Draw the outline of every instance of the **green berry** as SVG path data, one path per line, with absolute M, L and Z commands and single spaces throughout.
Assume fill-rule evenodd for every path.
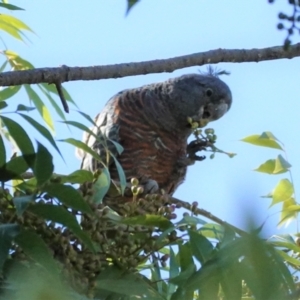
M 210 134 L 214 134 L 214 129 L 210 128 L 206 128 L 204 132 L 205 132 L 206 135 Z
M 139 184 L 139 180 L 136 178 L 131 178 L 131 182 L 132 186 L 137 186 Z

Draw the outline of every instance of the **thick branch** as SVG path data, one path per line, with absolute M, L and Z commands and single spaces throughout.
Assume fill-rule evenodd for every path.
M 25 84 L 50 83 L 60 82 L 61 83 L 69 81 L 84 80 L 94 80 L 116 78 L 153 73 L 172 72 L 178 69 L 194 66 L 199 66 L 207 64 L 214 64 L 222 62 L 238 63 L 247 62 L 255 62 L 287 58 L 289 59 L 300 56 L 300 43 L 290 46 L 288 51 L 283 50 L 282 46 L 271 47 L 260 49 L 232 49 L 228 50 L 224 49 L 219 49 L 166 59 L 148 61 L 142 62 L 126 63 L 110 65 L 87 67 L 71 67 L 63 66 L 56 68 L 39 68 L 31 70 L 5 72 L 0 75 L 0 86 L 7 86 Z

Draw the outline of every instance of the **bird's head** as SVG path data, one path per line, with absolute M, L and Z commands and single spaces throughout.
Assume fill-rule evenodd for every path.
M 172 100 L 169 103 L 170 110 L 172 111 L 177 119 L 177 124 L 182 128 L 183 126 L 190 127 L 192 123 L 198 123 L 199 127 L 203 127 L 208 123 L 216 120 L 220 118 L 230 109 L 232 101 L 232 95 L 228 86 L 216 76 L 212 74 L 205 75 L 199 74 L 189 74 L 176 78 L 172 79 L 168 82 L 171 83 L 170 94 Z

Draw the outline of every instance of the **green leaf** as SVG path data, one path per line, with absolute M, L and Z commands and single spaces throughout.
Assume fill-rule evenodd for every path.
M 171 279 L 177 277 L 179 274 L 179 266 L 176 260 L 176 257 L 174 252 L 171 246 L 170 247 L 170 261 L 169 278 Z M 168 287 L 168 296 L 169 296 L 175 292 L 176 288 L 177 287 L 173 284 L 169 282 Z
M 83 124 L 75 121 L 63 121 L 61 122 L 72 126 L 82 130 L 92 136 L 102 144 L 105 146 L 104 139 L 106 139 L 112 143 L 113 143 L 118 154 L 120 154 L 123 152 L 124 148 L 118 143 L 117 142 L 100 135 L 99 133 L 96 134 L 95 132 Z M 125 175 L 123 176 L 124 173 L 123 170 L 118 162 L 116 162 L 116 163 L 117 169 L 119 176 L 121 184 L 121 188 L 125 188 L 123 184 L 122 186 L 122 182 L 124 184 L 123 180 L 125 180 L 125 185 L 126 183 Z M 111 155 L 114 159 L 116 161 L 116 159 L 114 155 L 110 152 L 110 157 Z
M 217 224 L 208 223 L 204 225 L 199 229 L 199 233 L 200 233 L 207 238 L 218 239 L 216 240 L 220 241 L 223 239 L 224 235 L 224 227 L 218 224 Z
M 118 154 L 120 155 L 124 150 L 124 148 L 117 142 L 113 140 L 109 139 L 107 140 L 109 141 L 114 144 L 114 145 L 116 149 Z
M 61 153 L 59 149 L 54 140 L 54 139 L 49 130 L 40 124 L 32 118 L 31 117 L 21 113 L 18 114 L 21 116 L 29 123 L 45 138 L 49 141 L 49 142 L 56 150 L 60 155 L 63 158 Z
M 126 295 L 130 297 L 130 299 L 139 299 L 164 300 L 164 298 L 148 284 L 137 275 L 133 274 L 127 274 L 120 277 L 116 277 L 109 279 L 100 279 L 96 281 L 96 288 L 99 289 L 104 290 L 122 295 Z M 116 300 L 117 298 L 112 297 Z
M 12 51 L 8 50 L 3 51 L 3 54 L 6 55 L 7 59 L 9 62 L 9 63 L 14 70 L 20 70 L 33 69 L 34 67 L 30 62 L 22 58 L 16 53 Z
M 294 251 L 296 253 L 300 253 L 300 248 L 295 242 L 293 238 L 291 237 L 288 239 L 284 237 L 276 235 L 271 238 L 276 240 L 267 241 L 274 246 L 278 247 L 283 248 Z
M 3 88 L 0 92 L 0 101 L 2 101 L 12 97 L 13 96 L 20 90 L 21 86 L 22 85 L 18 85 L 16 86 L 12 86 L 5 88 Z
M 2 73 L 5 69 L 8 63 L 8 62 L 6 59 L 0 68 L 0 73 Z
M 31 107 L 23 105 L 24 104 L 19 104 L 17 107 L 16 112 L 24 111 L 28 111 L 27 112 L 37 109 L 35 107 Z
M 24 9 L 14 5 L 6 3 L 0 3 L 0 7 L 7 8 L 5 9 L 12 10 L 24 10 Z
M 292 197 L 288 199 L 287 199 L 284 201 L 283 202 L 282 210 L 281 211 L 280 220 L 278 226 L 280 226 L 284 224 L 284 223 L 288 224 L 298 216 L 298 214 L 297 210 L 292 210 L 289 208 L 297 206 L 296 203 L 295 199 Z
M 177 262 L 175 254 L 173 249 L 170 245 L 170 252 L 169 250 L 170 254 L 170 278 L 172 278 L 176 276 L 178 276 L 179 272 L 179 266 Z
M 66 227 L 70 229 L 74 234 L 76 236 L 93 252 L 95 252 L 95 248 L 89 236 L 82 230 L 77 221 L 75 215 L 74 217 L 71 213 L 61 206 L 55 205 L 48 205 L 37 203 L 37 204 L 30 206 L 27 210 L 47 220 L 55 222 L 61 224 Z
M 229 244 L 231 245 L 234 240 L 235 242 L 236 236 L 235 231 L 230 227 L 228 225 L 224 224 L 224 234 L 222 239 L 220 243 L 219 242 L 219 247 L 220 249 L 223 248 Z
M 283 149 L 279 143 L 278 144 L 277 140 L 274 135 L 270 132 L 264 132 L 260 135 L 254 135 L 248 136 L 240 140 L 254 145 L 272 148 L 283 150 Z
M 272 248 L 273 252 L 273 258 L 276 264 L 276 269 L 279 270 L 281 277 L 281 281 L 282 279 L 284 286 L 285 284 L 285 294 L 287 294 L 291 292 L 291 290 L 293 294 L 296 290 L 295 279 L 289 269 L 285 261 L 284 262 L 281 256 L 277 254 L 277 249 Z
M 43 145 L 38 142 L 38 147 L 35 161 L 33 169 L 33 172 L 37 180 L 37 186 L 41 186 L 45 183 L 51 178 L 54 168 L 52 155 L 49 152 Z
M 90 198 L 92 202 L 97 203 L 102 203 L 104 197 L 107 193 L 110 187 L 111 183 L 110 174 L 107 168 L 106 167 L 102 169 L 96 180 L 93 184 L 92 188 L 93 190 L 93 194 Z
M 65 115 L 63 111 L 53 98 L 52 98 L 50 94 L 43 86 L 47 84 L 38 84 L 38 86 L 42 92 L 48 99 L 58 115 L 59 115 L 61 119 L 66 120 L 66 119 Z
M 136 216 L 128 218 L 124 218 L 122 221 L 123 224 L 132 225 L 137 225 L 148 226 L 152 227 L 153 226 L 158 227 L 163 230 L 170 228 L 168 227 L 173 227 L 173 223 L 165 217 L 157 215 L 151 215 L 148 214 L 144 215 Z
M 18 29 L 5 21 L 0 18 L 0 29 L 1 29 L 12 36 L 13 37 L 17 39 L 22 41 L 23 40 L 20 34 Z
M 2 167 L 6 162 L 6 152 L 4 142 L 2 138 L 2 136 L 0 133 L 0 167 Z
M 275 164 L 275 159 L 270 159 L 265 162 L 266 163 L 261 164 L 258 168 L 254 169 L 256 171 L 269 174 L 274 174 Z
M 28 193 L 33 194 L 35 194 L 37 189 L 37 182 L 35 177 L 33 177 L 29 179 L 20 183 L 15 186 L 17 190 L 23 191 L 24 192 L 28 191 Z
M 82 130 L 89 133 L 89 134 L 93 136 L 97 139 L 98 139 L 98 138 L 97 134 L 96 134 L 89 128 L 83 124 L 79 122 L 75 121 L 61 121 L 62 123 L 67 124 Z
M 150 280 L 154 283 L 159 294 L 162 294 L 162 280 L 163 282 L 161 275 L 160 268 L 159 268 L 157 263 L 150 269 L 151 271 L 151 275 Z
M 47 193 L 51 196 L 58 199 L 61 202 L 69 207 L 84 213 L 91 214 L 92 214 L 92 211 L 90 207 L 77 190 L 73 187 L 68 185 L 64 185 L 59 183 L 52 183 L 42 188 L 44 189 L 42 190 Z
M 277 160 L 273 159 L 268 160 L 264 163 L 259 166 L 255 171 L 261 172 L 269 174 L 281 174 L 287 172 L 291 166 L 281 155 L 277 155 L 279 156 L 275 159 Z
M 58 95 L 58 92 L 55 85 L 54 84 L 50 84 L 42 83 L 40 85 L 48 92 L 52 93 L 56 95 Z M 62 87 L 63 94 L 66 100 L 67 101 L 68 101 L 77 107 L 76 103 L 75 103 L 70 95 L 64 87 Z
M 18 235 L 15 239 L 15 241 L 22 249 L 25 253 L 27 255 L 34 261 L 44 267 L 46 271 L 52 274 L 59 274 L 59 269 L 57 263 L 53 258 L 53 256 L 48 247 L 39 235 L 37 235 L 34 231 L 30 230 L 25 230 L 23 229 Z
M 183 271 L 182 271 L 177 275 L 179 276 L 174 277 L 169 279 L 169 282 L 179 286 L 184 286 L 184 285 L 191 276 L 191 275 L 195 273 L 196 268 L 195 265 L 189 265 L 188 268 Z
M 110 154 L 113 158 L 115 163 L 120 181 L 121 193 L 123 196 L 126 186 L 127 182 L 126 181 L 126 177 L 123 169 L 121 165 L 113 154 L 110 151 Z
M 156 245 L 160 245 L 159 246 L 163 243 L 164 245 L 165 241 L 165 240 L 171 232 L 172 232 L 176 229 L 173 225 L 172 227 L 170 227 L 165 230 L 160 234 L 156 240 Z
M 84 143 L 78 140 L 71 138 L 66 138 L 68 139 L 58 140 L 60 141 L 68 143 L 78 148 L 83 150 L 85 152 L 89 153 L 92 157 L 98 161 L 103 164 L 104 168 L 106 166 L 103 163 L 101 158 L 97 153 Z
M 0 104 L 0 110 L 1 110 L 8 106 L 8 105 L 5 101 L 1 101 Z
M 278 174 L 282 173 L 287 172 L 290 167 L 292 167 L 287 160 L 286 160 L 280 155 L 279 154 L 275 162 L 274 174 Z
M 177 226 L 188 225 L 196 225 L 200 224 L 201 225 L 205 225 L 206 223 L 206 222 L 196 217 L 190 216 L 184 216 L 183 219 L 176 223 Z
M 223 248 L 216 252 L 201 268 L 192 275 L 186 283 L 184 287 L 188 290 L 205 289 L 205 293 L 209 293 L 206 287 L 214 286 L 215 288 L 211 290 L 215 292 L 217 283 L 221 280 L 223 272 L 227 271 L 234 263 L 236 263 L 241 256 L 245 255 L 244 251 L 244 245 L 241 239 L 233 241 L 224 244 Z M 215 299 L 215 297 L 212 298 Z
M 292 235 L 288 234 L 278 234 L 271 236 L 272 237 L 268 240 L 275 239 L 277 241 L 285 242 L 289 243 L 296 244 L 294 239 Z M 295 236 L 298 236 L 298 234 L 295 234 Z
M 4 181 L 2 182 L 8 181 L 12 179 L 16 179 L 29 168 L 27 163 L 24 158 L 24 156 L 16 156 L 18 157 L 13 157 L 12 159 L 2 166 L 0 168 L 0 181 Z M 34 156 L 33 158 L 29 158 L 33 160 L 34 160 Z
M 19 225 L 15 224 L 1 224 L 0 227 L 0 241 L 1 239 L 0 248 L 0 271 L 2 274 L 2 269 L 5 262 L 8 257 L 11 246 L 13 240 L 19 233 L 20 228 Z
M 178 252 L 180 264 L 181 270 L 184 271 L 188 269 L 192 266 L 194 266 L 194 262 L 192 257 L 192 253 L 190 243 L 187 243 L 183 244 L 179 244 L 179 252 Z
M 110 264 L 112 265 L 108 265 L 105 269 L 105 272 L 100 272 L 97 276 L 96 281 L 108 280 L 109 279 L 114 280 L 112 279 L 121 278 L 123 275 L 124 277 L 124 272 L 119 268 L 114 265 Z M 113 292 L 108 291 L 100 288 L 101 287 L 99 287 L 96 289 L 95 298 L 98 299 L 105 299 L 109 298 L 109 296 L 113 295 Z M 100 284 L 99 286 L 101 286 L 101 282 Z
M 70 102 L 76 107 L 78 108 L 78 107 L 75 102 L 70 95 L 67 90 L 66 90 L 63 86 L 62 89 L 65 99 Z
M 222 273 L 222 276 L 220 276 L 220 279 L 216 278 L 217 280 L 212 284 L 215 284 L 215 290 L 218 290 L 219 284 L 220 283 L 222 290 L 224 293 L 225 299 L 230 299 L 234 300 L 235 299 L 237 300 L 244 299 L 242 296 L 242 279 L 243 281 L 242 275 L 240 269 L 241 269 L 240 264 L 239 262 L 235 262 L 225 270 L 220 270 L 220 273 Z M 209 288 L 213 289 L 213 285 Z M 217 298 L 217 294 L 215 297 Z
M 54 128 L 53 120 L 52 119 L 50 113 L 48 109 L 43 102 L 36 92 L 30 87 L 32 86 L 25 84 L 27 85 L 24 85 L 28 96 L 33 102 L 35 106 L 45 122 L 53 132 L 55 131 Z
M 1 118 L 7 129 L 9 133 L 19 148 L 23 155 L 27 155 L 34 154 L 34 148 L 30 139 L 23 127 L 14 121 L 8 118 L 1 116 Z M 31 157 L 24 156 L 25 159 L 30 166 L 31 166 L 33 162 L 30 158 Z
M 284 262 L 284 261 L 273 247 L 256 238 L 256 239 L 252 236 L 248 241 L 244 239 L 241 240 L 243 248 L 242 251 L 245 255 L 245 258 L 240 262 L 242 275 L 248 287 L 251 291 L 251 293 L 255 299 L 285 299 L 287 294 L 292 293 L 290 292 L 296 289 L 291 275 Z
M 191 249 L 193 254 L 201 264 L 205 263 L 211 256 L 213 251 L 213 246 L 209 241 L 209 240 L 199 233 L 192 230 L 188 230 L 189 235 L 190 237 L 190 241 Z
M 53 84 L 42 83 L 41 85 L 49 92 L 54 93 L 52 94 L 58 95 L 58 92 L 55 85 Z M 63 92 L 66 100 L 72 100 L 72 99 L 68 93 L 65 93 L 65 91 L 63 87 Z
M 19 157 L 14 157 L 0 168 L 0 181 L 4 181 L 2 182 L 8 181 L 12 179 L 19 178 L 19 175 L 25 172 L 29 167 L 26 161 L 23 156 L 17 156 Z M 33 156 L 26 160 L 34 161 L 34 156 Z
M 103 139 L 106 139 L 113 143 L 116 149 L 118 154 L 120 154 L 123 152 L 124 148 L 118 143 L 117 142 L 107 138 L 103 136 L 99 137 L 99 133 L 97 134 L 92 130 L 83 124 L 79 122 L 75 121 L 63 121 L 61 122 L 72 126 L 82 130 L 93 136 L 97 140 L 101 142 L 103 142 Z
M 294 189 L 292 183 L 287 179 L 283 179 L 279 181 L 272 193 L 272 198 L 273 198 L 271 206 L 273 206 L 273 205 L 286 200 L 290 198 L 293 194 L 294 193 Z
M 10 15 L 1 14 L 0 16 L 0 20 L 3 21 L 8 22 L 6 23 L 10 24 L 19 30 L 27 30 L 33 32 L 25 23 L 18 19 Z
M 133 6 L 137 4 L 139 0 L 127 0 L 127 9 L 126 14 L 127 16 L 130 10 L 131 10 Z
M 284 260 L 290 264 L 294 266 L 298 266 L 299 268 L 300 264 L 300 260 L 289 255 L 284 251 L 277 249 L 277 253 L 279 253 Z
M 285 211 L 288 212 L 300 212 L 300 205 L 296 204 L 295 205 L 296 201 L 295 203 L 287 205 L 289 206 L 285 208 Z M 295 198 L 290 198 L 293 199 Z
M 103 145 L 106 146 L 105 142 L 104 137 L 99 134 L 97 134 L 92 130 L 83 124 L 75 121 L 62 121 L 62 123 L 64 123 L 68 125 L 70 125 L 84 131 L 84 134 L 88 134 L 87 133 L 92 136 Z M 86 144 L 86 140 L 85 143 L 83 144 Z
M 85 170 L 77 170 L 66 176 L 61 176 L 62 182 L 62 183 L 81 184 L 85 183 L 86 182 L 91 182 L 93 179 L 93 173 L 89 171 Z
M 87 114 L 80 111 L 76 111 L 80 114 L 92 124 L 93 126 L 98 127 L 94 120 Z
M 34 201 L 35 197 L 34 195 L 26 195 L 22 196 L 14 197 L 12 200 L 16 209 L 17 214 L 18 216 L 22 216 L 23 212 L 27 209 L 28 205 Z

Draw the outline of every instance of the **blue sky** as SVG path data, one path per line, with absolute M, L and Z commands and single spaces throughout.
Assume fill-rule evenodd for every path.
M 206 1 L 192 0 L 188 2 L 169 0 L 143 0 L 133 8 L 129 15 L 125 16 L 126 0 L 116 1 L 92 0 L 87 2 L 79 1 L 32 1 L 16 0 L 10 3 L 23 7 L 26 11 L 12 13 L 28 24 L 35 31 L 36 35 L 28 34 L 31 42 L 26 44 L 15 41 L 4 34 L 2 36 L 8 48 L 14 50 L 37 67 L 54 67 L 64 64 L 70 66 L 88 66 L 141 61 L 166 58 L 221 48 L 232 49 L 241 49 L 260 48 L 282 44 L 285 34 L 277 30 L 277 14 L 281 11 L 290 12 L 289 6 L 278 3 L 270 5 L 265 1 L 254 0 L 250 1 Z M 217 67 L 229 71 L 232 75 L 221 77 L 231 88 L 233 96 L 233 105 L 228 114 L 216 122 L 210 124 L 215 130 L 218 136 L 217 146 L 224 150 L 237 153 L 236 157 L 231 159 L 224 155 L 216 155 L 214 160 L 207 159 L 192 166 L 189 170 L 186 180 L 179 188 L 174 196 L 187 201 L 198 201 L 200 207 L 237 226 L 245 226 L 245 213 L 252 212 L 258 223 L 265 222 L 269 232 L 275 233 L 279 215 L 279 207 L 268 209 L 271 200 L 259 197 L 270 192 L 279 180 L 289 175 L 271 176 L 251 171 L 267 159 L 276 157 L 280 151 L 253 146 L 240 142 L 240 139 L 251 134 L 259 134 L 264 131 L 272 131 L 284 144 L 291 164 L 296 193 L 300 190 L 300 169 L 298 132 L 300 127 L 300 99 L 299 68 L 300 59 L 282 60 L 257 63 L 219 63 Z M 160 81 L 183 74 L 196 72 L 200 69 L 205 71 L 206 67 L 192 67 L 169 73 L 154 74 L 107 80 L 85 82 L 80 81 L 63 84 L 82 111 L 94 116 L 102 109 L 109 98 L 120 90 Z M 69 173 L 80 167 L 80 161 L 74 156 L 74 151 L 70 146 L 61 144 L 66 164 L 54 152 L 57 173 Z M 82 133 L 75 129 L 71 132 L 62 124 L 55 122 L 57 139 L 70 137 L 81 139 Z M 11 101 L 12 108 L 17 103 L 29 104 L 24 92 L 20 94 Z M 68 117 L 69 120 L 81 120 L 88 124 L 72 110 Z M 288 232 L 295 232 L 297 226 L 289 225 Z M 37 139 L 42 140 L 33 129 L 28 129 Z M 293 42 L 299 42 L 299 36 L 293 36 Z M 59 117 L 54 114 L 54 120 L 58 121 Z

